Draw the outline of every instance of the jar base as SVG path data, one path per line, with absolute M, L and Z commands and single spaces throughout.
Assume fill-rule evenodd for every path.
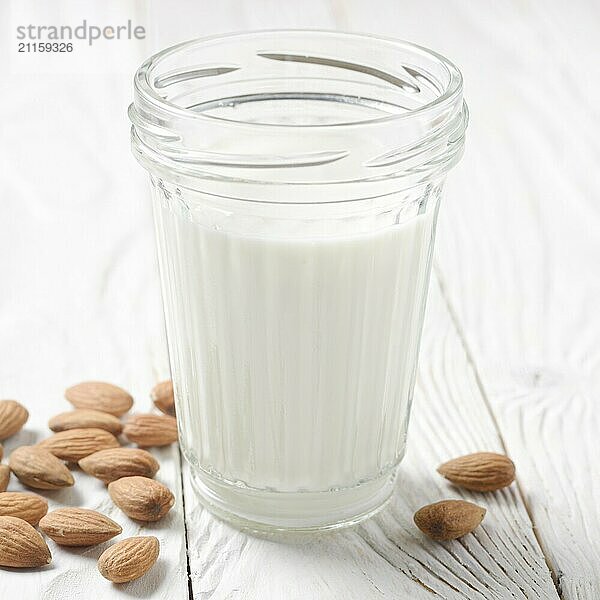
M 382 509 L 390 499 L 394 490 L 396 478 L 396 466 L 376 478 L 352 487 L 333 491 L 321 492 L 281 492 L 256 489 L 233 485 L 222 481 L 191 465 L 192 484 L 202 504 L 214 515 L 238 528 L 261 533 L 278 532 L 308 532 L 334 530 L 355 525 L 371 517 Z

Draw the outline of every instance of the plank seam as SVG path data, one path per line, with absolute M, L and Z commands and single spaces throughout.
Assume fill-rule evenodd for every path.
M 487 411 L 490 416 L 501 446 L 505 454 L 509 453 L 497 418 L 482 380 L 480 372 L 466 338 L 465 332 L 461 325 L 459 317 L 451 301 L 440 267 L 435 262 L 433 268 L 434 274 L 439 284 L 442 300 L 445 304 L 462 346 L 468 363 L 471 366 L 477 387 L 480 393 Z M 515 480 L 518 495 L 524 507 L 531 525 L 532 531 L 541 553 L 549 570 L 558 598 L 564 600 L 561 590 L 560 581 L 550 561 L 549 556 L 538 533 L 533 515 L 517 476 Z
M 186 569 L 188 589 L 188 600 L 193 600 L 193 589 L 191 573 L 190 561 L 189 544 L 186 505 L 186 498 L 184 486 L 184 477 L 185 477 L 183 461 L 181 450 L 177 446 L 177 452 L 179 463 L 179 470 L 181 475 L 180 480 L 180 487 L 182 502 L 183 523 L 185 544 L 186 562 Z

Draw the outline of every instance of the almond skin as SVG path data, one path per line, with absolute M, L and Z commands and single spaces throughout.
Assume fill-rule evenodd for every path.
M 42 448 L 50 452 L 57 457 L 68 462 L 77 462 L 81 459 L 95 452 L 109 448 L 115 448 L 120 446 L 118 440 L 110 433 L 102 429 L 92 428 L 84 429 L 72 429 L 57 433 L 38 444 L 38 447 Z
M 163 446 L 168 445 L 178 440 L 177 423 L 175 418 L 167 415 L 139 414 L 130 418 L 125 425 L 123 432 L 127 439 L 141 447 Z
M 10 468 L 8 465 L 0 464 L 0 492 L 3 492 L 7 489 L 10 478 Z
M 122 527 L 106 516 L 96 511 L 82 508 L 60 508 L 49 513 L 40 520 L 39 527 L 45 534 L 58 544 L 63 546 L 78 547 L 96 545 L 111 539 L 122 532 Z
M 121 416 L 131 409 L 133 402 L 133 398 L 128 392 L 117 386 L 108 383 L 93 381 L 89 381 L 80 383 L 69 388 L 65 392 L 65 397 L 75 408 L 96 410 L 108 413 L 117 416 Z
M 133 519 L 145 522 L 152 522 L 160 520 L 170 509 L 174 503 L 174 497 L 171 491 L 164 485 L 152 479 L 138 476 L 125 477 L 110 483 L 108 487 L 109 494 L 114 503 L 128 516 Z
M 155 385 L 151 392 L 151 398 L 155 406 L 165 414 L 173 416 L 175 412 L 174 395 L 173 384 L 171 380 L 166 380 Z
M 414 516 L 414 522 L 420 530 L 435 541 L 445 541 L 457 539 L 474 530 L 482 521 L 486 513 L 486 509 L 462 500 L 445 500 L 425 506 L 416 512 Z
M 441 475 L 459 487 L 475 491 L 485 492 L 498 490 L 511 484 L 515 478 L 515 465 L 507 456 L 488 452 L 480 452 L 459 457 L 442 464 L 437 470 Z
M 0 442 L 0 460 L 2 460 L 4 453 L 4 449 L 2 444 Z
M 40 534 L 27 522 L 19 518 L 8 516 L 0 516 L 0 566 L 22 568 L 27 568 L 43 566 L 51 562 L 51 554 L 46 543 Z
M 9 458 L 9 464 L 12 471 L 23 484 L 32 488 L 49 490 L 72 486 L 74 482 L 73 476 L 65 464 L 48 451 L 38 446 L 21 446 L 13 451 Z
M 142 536 L 129 538 L 115 544 L 103 552 L 98 560 L 98 569 L 103 577 L 114 583 L 124 583 L 140 578 L 154 565 L 159 555 L 160 547 L 158 539 L 152 536 Z
M 29 415 L 27 409 L 18 402 L 14 400 L 0 400 L 0 441 L 10 437 L 20 431 L 28 419 Z
M 95 410 L 85 409 L 77 409 L 72 411 L 62 413 L 52 417 L 48 423 L 49 428 L 55 432 L 59 432 L 73 429 L 88 428 L 95 428 L 102 429 L 111 433 L 116 436 L 122 432 L 122 422 L 116 417 L 108 413 Z
M 47 513 L 48 507 L 48 503 L 46 499 L 36 494 L 21 492 L 4 492 L 0 494 L 0 516 L 11 516 L 20 518 L 32 525 L 37 525 L 41 518 Z
M 88 456 L 79 461 L 79 466 L 87 473 L 107 483 L 114 481 L 123 477 L 134 476 L 153 478 L 159 469 L 159 464 L 153 456 L 145 450 L 132 448 L 117 448 L 99 451 Z

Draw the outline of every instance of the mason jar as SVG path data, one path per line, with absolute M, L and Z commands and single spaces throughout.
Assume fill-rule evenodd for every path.
M 461 156 L 467 119 L 460 72 L 451 62 L 434 52 L 406 42 L 368 36 L 311 30 L 254 32 L 200 39 L 171 47 L 146 60 L 135 75 L 134 101 L 130 108 L 133 153 L 150 175 L 165 317 L 181 447 L 198 494 L 212 512 L 243 527 L 274 530 L 335 528 L 356 523 L 377 512 L 393 493 L 396 471 L 404 453 L 430 269 L 436 222 L 445 175 Z

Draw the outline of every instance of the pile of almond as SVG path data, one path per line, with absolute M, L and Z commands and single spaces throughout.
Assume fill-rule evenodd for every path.
M 110 518 L 94 510 L 76 507 L 64 507 L 48 512 L 48 502 L 42 495 L 32 493 L 7 491 L 11 472 L 26 486 L 37 491 L 53 490 L 74 485 L 75 481 L 68 464 L 76 464 L 86 473 L 106 483 L 110 499 L 128 518 L 143 522 L 155 522 L 164 517 L 174 504 L 174 496 L 167 487 L 153 479 L 159 469 L 159 462 L 146 448 L 169 445 L 178 439 L 172 382 L 167 381 L 156 384 L 151 393 L 152 402 L 165 414 L 136 414 L 122 423 L 121 418 L 133 407 L 133 398 L 128 392 L 114 385 L 100 382 L 85 382 L 66 389 L 65 396 L 75 409 L 52 417 L 48 424 L 54 434 L 32 446 L 21 446 L 12 451 L 7 464 L 0 464 L 0 567 L 38 567 L 51 563 L 51 553 L 41 532 L 60 546 L 92 546 L 105 542 L 121 534 L 123 528 Z M 159 540 L 152 535 L 124 539 L 105 550 L 98 559 L 98 569 L 105 578 L 117 584 L 140 578 L 153 566 L 159 556 Z M 15 400 L 0 400 L 0 441 L 7 439 L 21 430 L 29 416 L 27 409 Z M 120 435 L 139 447 L 121 447 Z M 3 447 L 0 443 L 0 461 L 3 456 Z
M 515 480 L 515 465 L 506 455 L 487 452 L 478 452 L 453 459 L 439 466 L 437 470 L 442 476 L 458 487 L 477 492 L 493 492 L 510 485 Z M 423 507 L 414 514 L 414 522 L 421 531 L 436 541 L 447 541 L 459 538 L 473 531 L 482 521 L 486 513 L 486 509 L 470 502 L 452 499 L 438 502 Z

